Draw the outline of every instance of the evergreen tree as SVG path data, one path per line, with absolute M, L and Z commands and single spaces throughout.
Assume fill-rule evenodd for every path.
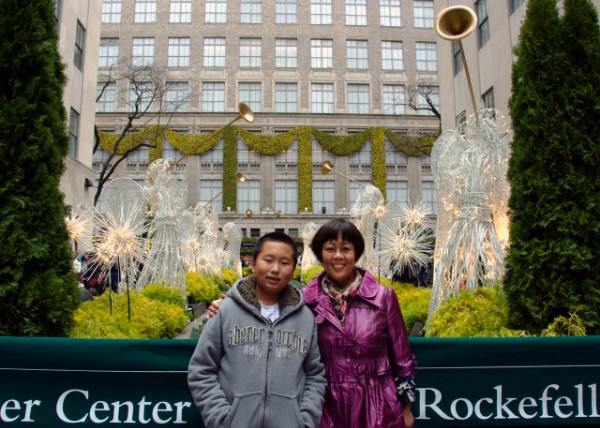
M 80 297 L 72 266 L 72 256 L 64 220 L 68 211 L 59 188 L 59 181 L 64 168 L 63 160 L 68 150 L 64 108 L 61 100 L 65 79 L 57 45 L 57 29 L 52 0 L 23 1 L 19 0 L 0 0 L 0 88 L 0 335 L 55 336 L 64 335 L 72 322 L 72 311 L 77 307 Z
M 565 16 L 560 19 L 555 0 L 530 0 L 516 53 L 518 59 L 513 68 L 513 94 L 509 103 L 514 132 L 513 151 L 508 173 L 512 188 L 509 204 L 511 212 L 511 244 L 507 260 L 506 290 L 512 326 L 538 332 L 559 315 L 566 316 L 586 304 L 583 316 L 589 334 L 600 333 L 600 271 L 594 265 L 600 258 L 599 215 L 600 211 L 599 162 L 600 122 L 598 98 L 600 65 L 598 57 L 600 42 L 598 31 L 597 14 L 588 0 L 565 0 Z

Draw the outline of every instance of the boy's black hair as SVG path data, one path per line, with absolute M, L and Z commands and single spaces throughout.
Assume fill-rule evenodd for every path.
M 279 242 L 287 244 L 293 249 L 294 265 L 295 267 L 297 264 L 299 254 L 298 249 L 296 244 L 292 238 L 286 234 L 282 232 L 271 232 L 262 236 L 259 240 L 254 247 L 252 256 L 254 260 L 256 260 L 265 242 Z
M 326 242 L 337 239 L 338 236 L 354 245 L 356 261 L 360 258 L 364 252 L 365 246 L 364 238 L 358 228 L 352 222 L 342 218 L 337 218 L 331 220 L 320 227 L 315 234 L 310 244 L 310 247 L 319 261 L 322 262 L 322 249 Z

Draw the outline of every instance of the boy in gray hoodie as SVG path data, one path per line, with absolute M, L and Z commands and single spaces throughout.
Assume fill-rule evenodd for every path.
M 289 284 L 297 263 L 298 251 L 294 241 L 285 233 L 273 232 L 263 236 L 255 246 L 251 265 L 253 274 L 237 282 L 229 292 L 230 298 L 222 301 L 218 314 L 207 321 L 189 364 L 188 385 L 207 428 L 216 427 L 315 427 L 319 425 L 326 382 L 318 346 L 316 326 L 312 312 L 304 304 L 302 293 Z

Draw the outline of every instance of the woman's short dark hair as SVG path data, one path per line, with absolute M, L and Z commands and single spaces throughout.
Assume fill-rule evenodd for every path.
M 293 249 L 294 265 L 295 267 L 297 264 L 299 252 L 296 244 L 292 238 L 288 235 L 282 232 L 272 232 L 266 234 L 261 237 L 254 247 L 252 256 L 254 260 L 256 260 L 265 242 L 280 242 L 289 245 Z
M 337 218 L 331 220 L 320 227 L 315 234 L 310 244 L 310 247 L 319 261 L 322 262 L 322 249 L 326 242 L 337 239 L 341 235 L 342 239 L 348 241 L 354 245 L 356 260 L 360 258 L 364 252 L 365 246 L 364 238 L 359 230 L 351 221 L 341 218 Z

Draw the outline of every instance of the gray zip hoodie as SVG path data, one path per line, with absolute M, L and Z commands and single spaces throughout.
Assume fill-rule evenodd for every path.
M 317 329 L 312 312 L 304 304 L 302 293 L 289 284 L 279 297 L 280 317 L 271 323 L 261 316 L 256 292 L 255 277 L 251 275 L 237 282 L 220 305 L 218 314 L 207 321 L 189 364 L 188 383 L 192 395 L 207 428 L 216 427 L 268 427 L 317 427 L 320 421 L 326 381 L 318 347 Z

